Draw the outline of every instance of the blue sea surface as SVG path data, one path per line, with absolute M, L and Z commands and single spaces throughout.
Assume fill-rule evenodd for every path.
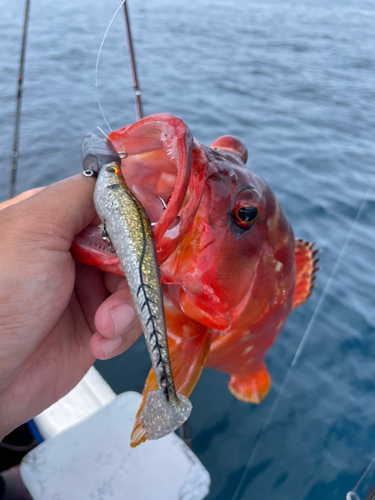
M 191 397 L 194 408 L 190 419 L 195 452 L 213 478 L 209 500 L 269 499 L 288 500 L 344 500 L 348 491 L 353 489 L 375 454 L 375 142 L 375 4 L 373 0 L 264 0 L 260 1 L 198 0 L 193 1 L 151 0 L 129 4 L 145 114 L 169 112 L 185 120 L 198 140 L 208 145 L 217 137 L 226 133 L 238 136 L 249 147 L 248 165 L 269 182 L 289 219 L 297 237 L 316 242 L 322 250 L 318 286 L 312 298 L 289 316 L 285 329 L 265 358 L 274 383 L 269 395 L 258 407 L 235 400 L 227 389 L 228 375 L 206 369 Z M 17 191 L 45 185 L 81 171 L 80 148 L 83 133 L 106 127 L 98 107 L 95 86 L 95 65 L 101 39 L 120 0 L 50 2 L 46 0 L 32 0 L 26 59 Z M 24 0 L 0 1 L 0 103 L 1 115 L 0 198 L 7 198 L 15 112 L 15 100 L 24 6 Z M 99 66 L 98 92 L 107 119 L 113 130 L 135 121 L 135 116 L 122 12 L 118 14 L 106 39 Z M 142 337 L 129 351 L 110 361 L 96 363 L 98 368 L 116 392 L 142 389 L 151 363 Z M 357 489 L 362 500 L 375 480 L 375 466 Z

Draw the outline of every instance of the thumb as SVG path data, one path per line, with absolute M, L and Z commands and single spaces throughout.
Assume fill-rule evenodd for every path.
M 13 215 L 29 234 L 32 233 L 38 239 L 42 237 L 48 237 L 50 244 L 62 250 L 69 249 L 74 237 L 91 223 L 95 215 L 95 209 L 93 201 L 93 194 L 96 180 L 79 174 L 51 185 L 32 196 L 2 211 L 4 216 L 11 211 Z

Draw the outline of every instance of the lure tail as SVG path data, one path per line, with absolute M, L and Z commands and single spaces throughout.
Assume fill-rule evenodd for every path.
M 147 439 L 152 440 L 156 440 L 172 432 L 182 425 L 187 419 L 191 412 L 192 406 L 189 400 L 185 397 L 179 394 L 173 403 L 168 403 L 165 398 L 161 390 L 155 390 L 148 393 L 145 406 L 139 418 L 142 422 L 144 427 Z
M 178 397 L 182 399 L 188 398 L 192 392 L 199 379 L 208 355 L 211 343 L 211 334 L 207 331 L 207 327 L 196 322 L 176 309 L 166 299 L 165 310 L 169 333 L 169 349 L 174 381 Z M 131 437 L 131 445 L 133 448 L 137 446 L 148 439 L 145 423 L 142 417 L 149 402 L 150 395 L 158 392 L 158 387 L 154 371 L 155 370 L 151 369 L 143 391 L 143 399 L 137 414 Z M 179 332 L 183 331 L 185 335 L 183 338 L 175 336 L 173 332 Z

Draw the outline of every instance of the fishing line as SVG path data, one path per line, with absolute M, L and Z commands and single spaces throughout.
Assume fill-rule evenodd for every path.
M 108 135 L 103 131 L 101 127 L 97 126 L 97 129 L 102 133 L 105 138 L 108 138 Z
M 354 499 L 359 497 L 356 495 L 356 491 L 359 486 L 368 473 L 375 461 L 375 457 L 373 457 L 373 458 L 369 465 L 366 469 L 364 473 L 362 475 L 360 479 L 352 491 L 348 492 L 347 495 L 346 499 L 348 500 L 352 500 L 354 497 Z
M 122 6 L 125 4 L 126 0 L 122 0 L 119 6 L 113 16 L 106 30 L 100 46 L 97 58 L 95 72 L 95 80 L 96 94 L 98 103 L 103 119 L 110 131 L 112 133 L 112 129 L 109 124 L 105 116 L 100 100 L 98 90 L 98 70 L 100 58 L 103 46 L 110 28 L 114 20 Z
M 326 295 L 331 280 L 338 266 L 342 256 L 352 236 L 353 231 L 359 217 L 362 214 L 364 206 L 375 180 L 375 174 L 370 183 L 365 195 L 362 200 L 360 207 L 348 233 L 331 272 L 325 286 L 310 320 L 294 356 L 291 364 L 282 383 L 280 390 L 272 406 L 265 423 L 260 433 L 237 487 L 231 500 L 237 500 L 239 494 L 249 470 L 252 465 L 255 456 L 259 448 L 265 432 L 268 428 L 276 409 L 278 403 L 281 398 L 292 368 L 297 362 L 300 357 L 302 350 L 305 345 L 315 319 Z

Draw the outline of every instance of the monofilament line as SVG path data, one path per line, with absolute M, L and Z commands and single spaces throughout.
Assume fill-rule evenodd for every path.
M 97 129 L 102 133 L 104 137 L 108 138 L 108 135 L 103 131 L 101 127 L 97 126 Z
M 344 243 L 337 258 L 334 266 L 331 272 L 321 295 L 312 316 L 304 333 L 282 384 L 279 392 L 272 406 L 265 423 L 258 438 L 236 489 L 232 498 L 232 500 L 237 500 L 239 493 L 249 470 L 252 465 L 255 456 L 258 451 L 265 432 L 268 428 L 276 409 L 278 403 L 281 398 L 292 368 L 298 360 L 305 345 L 315 319 L 325 298 L 333 276 L 340 262 L 342 256 L 352 236 L 354 228 L 359 217 L 362 214 L 364 206 L 375 180 L 375 175 L 374 175 L 365 195 L 355 218 L 347 235 Z
M 123 5 L 125 4 L 126 0 L 122 0 L 122 1 L 113 16 L 106 30 L 100 46 L 97 58 L 95 72 L 95 80 L 96 94 L 99 107 L 104 121 L 111 132 L 112 132 L 112 129 L 109 124 L 105 116 L 100 100 L 98 90 L 98 70 L 100 58 L 103 46 L 110 28 L 116 16 Z
M 350 492 L 348 493 L 354 493 L 356 492 L 359 486 L 373 465 L 375 461 L 375 457 L 374 456 L 371 462 L 362 475 L 360 479 L 353 490 Z

